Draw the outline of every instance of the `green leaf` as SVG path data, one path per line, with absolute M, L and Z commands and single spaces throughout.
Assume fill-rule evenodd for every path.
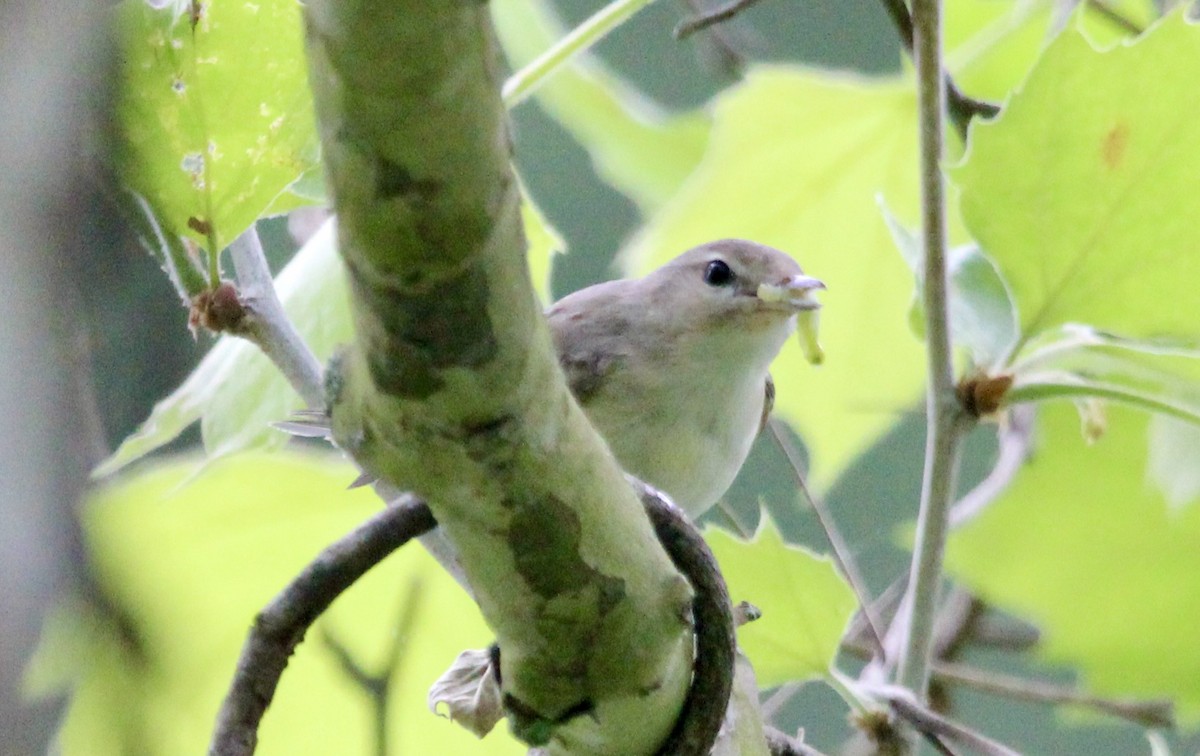
M 762 618 L 741 627 L 738 632 L 739 645 L 753 663 L 760 686 L 767 687 L 826 675 L 837 652 L 844 631 L 857 606 L 853 592 L 837 572 L 830 559 L 818 556 L 801 547 L 785 544 L 770 516 L 765 515 L 753 540 L 747 542 L 716 528 L 707 529 L 704 534 L 719 562 L 734 602 L 747 601 L 762 610 Z
M 116 21 L 122 52 L 122 84 L 120 89 L 118 163 L 122 180 L 156 207 L 168 232 L 189 236 L 207 247 L 215 238 L 219 247 L 229 243 L 270 207 L 277 213 L 306 202 L 297 196 L 284 197 L 285 189 L 316 164 L 318 150 L 306 73 L 299 5 L 291 0 L 261 0 L 251 3 L 196 3 L 201 15 L 193 25 L 190 2 L 173 2 L 154 7 L 143 0 L 126 0 L 117 7 Z M 188 226 L 191 218 L 213 226 L 211 236 Z
M 155 407 L 148 419 L 94 470 L 94 477 L 108 476 L 175 439 L 191 424 L 200 419 L 204 444 L 209 460 L 251 448 L 277 448 L 288 440 L 286 435 L 269 427 L 274 422 L 284 420 L 304 403 L 255 345 L 236 337 L 222 336 L 184 383 Z M 331 219 L 311 238 L 276 278 L 276 288 L 290 321 L 320 361 L 328 360 L 337 345 L 350 342 L 354 338 L 343 266 L 336 249 L 336 223 Z M 522 214 L 529 243 L 529 260 L 536 290 L 544 301 L 549 301 L 549 274 L 552 256 L 566 246 L 530 199 L 523 195 Z
M 673 116 L 604 66 L 596 57 L 585 51 L 557 70 L 535 94 L 540 105 L 589 151 L 599 177 L 636 202 L 645 212 L 663 204 L 698 163 L 708 136 L 708 118 L 699 112 Z M 552 5 L 544 0 L 493 0 L 491 7 L 498 38 L 513 68 L 524 66 L 568 33 L 554 15 Z
M 529 266 L 534 287 L 543 303 L 548 305 L 551 301 L 549 288 L 551 279 L 551 269 L 554 256 L 566 253 L 567 243 L 547 219 L 521 183 L 521 211 L 528 247 Z
M 883 222 L 866 220 L 878 217 L 874 198 L 882 193 L 902 217 L 914 217 L 917 208 L 915 106 L 911 84 L 900 78 L 873 81 L 827 77 L 796 67 L 766 66 L 751 69 L 744 83 L 728 90 L 715 100 L 713 133 L 704 159 L 668 204 L 653 217 L 623 253 L 626 273 L 642 274 L 697 244 L 730 236 L 751 239 L 792 253 L 807 272 L 825 281 L 830 289 L 822 293 L 821 338 L 827 357 L 818 369 L 805 363 L 797 342 L 789 343 L 772 369 L 778 390 L 776 408 L 800 432 L 812 454 L 816 482 L 826 486 L 855 455 L 893 425 L 896 410 L 909 406 L 919 395 L 924 373 L 921 347 L 909 334 L 905 318 L 911 296 L 912 278 L 894 252 Z
M 1169 510 L 1158 487 L 1147 484 L 1149 416 L 1118 406 L 1110 408 L 1109 430 L 1096 443 L 1087 446 L 1080 438 L 1073 409 L 1065 404 L 1046 405 L 1039 417 L 1037 454 L 1000 498 L 950 540 L 947 562 L 950 572 L 990 601 L 1031 619 L 1044 630 L 1044 655 L 1049 661 L 1077 666 L 1090 691 L 1107 696 L 1175 697 L 1185 717 L 1200 714 L 1200 655 L 1196 655 L 1196 629 L 1200 624 L 1200 506 Z
M 125 642 L 91 617 L 60 616 L 56 630 L 61 642 L 43 645 L 41 668 L 70 665 L 78 675 L 61 737 L 66 754 L 203 753 L 242 643 L 256 613 L 319 551 L 377 512 L 381 504 L 368 489 L 345 490 L 356 471 L 333 456 L 285 453 L 241 455 L 210 466 L 202 476 L 193 476 L 196 460 L 182 459 L 148 469 L 96 492 L 83 508 L 84 531 L 103 591 L 129 621 Z M 292 658 L 261 728 L 260 754 L 374 753 L 370 704 L 361 688 L 353 686 L 321 638 L 327 631 L 370 673 L 382 671 L 406 601 L 415 590 L 415 623 L 403 643 L 386 722 L 393 753 L 466 753 L 480 748 L 472 734 L 427 712 L 425 691 L 463 649 L 485 647 L 493 638 L 472 601 L 419 546 L 409 545 L 387 559 L 334 603 Z M 488 753 L 524 753 L 500 728 L 482 744 Z
M 999 267 L 1012 290 L 1021 318 L 1022 343 L 1066 322 L 1082 322 L 1132 337 L 1195 336 L 1200 313 L 1193 282 L 1200 278 L 1200 227 L 1193 221 L 1200 213 L 1200 194 L 1194 191 L 1195 176 L 1200 174 L 1200 121 L 1191 116 L 1200 105 L 1200 91 L 1193 85 L 1200 74 L 1200 29 L 1185 22 L 1181 11 L 1170 15 L 1133 43 L 1098 52 L 1075 27 L 1065 30 L 1052 44 L 997 120 L 975 126 L 967 161 L 952 174 L 961 187 L 963 214 L 970 230 Z
M 1186 346 L 1122 338 L 1080 326 L 1071 326 L 1042 341 L 1014 365 L 1015 382 L 1008 396 L 1008 401 L 1033 401 L 1056 398 L 1095 398 L 1119 401 L 1195 423 L 1200 423 L 1200 351 Z
M 288 437 L 268 425 L 281 420 L 304 405 L 279 372 L 252 343 L 232 336 L 222 336 L 182 385 L 156 405 L 149 418 L 121 446 L 92 473 L 97 477 L 107 476 L 169 442 L 196 420 L 201 420 L 204 444 L 210 459 L 253 447 L 279 447 Z M 348 295 L 341 261 L 336 252 L 336 224 L 329 220 L 292 259 L 276 279 L 276 288 L 290 320 L 319 359 L 328 359 L 336 345 L 352 340 Z
M 946 258 L 950 286 L 949 313 L 953 343 L 970 351 L 974 365 L 983 368 L 997 368 L 1017 339 L 1016 310 L 1006 285 L 992 261 L 974 243 L 950 249 Z M 881 202 L 882 212 L 897 248 L 917 280 L 910 319 L 919 338 L 924 339 L 923 283 L 924 259 L 920 239 L 902 225 Z

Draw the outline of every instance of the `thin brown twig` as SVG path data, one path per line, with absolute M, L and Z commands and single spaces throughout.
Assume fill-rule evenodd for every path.
M 657 536 L 675 567 L 685 576 L 696 592 L 691 606 L 696 631 L 696 645 L 692 683 L 674 728 L 659 753 L 702 756 L 711 752 L 724 721 L 733 687 L 734 669 L 737 648 L 732 605 L 724 580 L 713 554 L 691 520 L 653 488 L 631 478 Z
M 391 751 L 389 739 L 389 713 L 392 696 L 405 657 L 403 652 L 408 646 L 417 617 L 423 594 L 421 576 L 414 576 L 409 581 L 408 590 L 395 623 L 385 664 L 377 672 L 372 672 L 355 659 L 349 648 L 337 637 L 326 623 L 319 627 L 320 639 L 333 654 L 341 670 L 366 694 L 372 705 L 375 753 L 379 756 L 387 756 Z
M 1109 699 L 1087 694 L 1072 687 L 987 670 L 959 662 L 935 661 L 932 666 L 932 680 L 944 685 L 959 685 L 985 694 L 1021 701 L 1086 708 L 1148 728 L 1172 729 L 1175 725 L 1172 701 L 1166 700 Z M 842 643 L 841 650 L 861 659 L 870 659 L 873 653 L 869 646 L 858 641 L 848 641 Z
M 1173 703 L 1168 700 L 1153 700 L 1109 699 L 1086 694 L 1074 688 L 981 669 L 966 664 L 951 662 L 939 662 L 934 665 L 934 677 L 945 683 L 964 685 L 978 691 L 1012 699 L 1057 705 L 1068 705 L 1086 708 L 1134 723 L 1143 727 L 1168 729 L 1174 727 Z
M 742 11 L 755 4 L 759 0 L 731 0 L 731 2 L 712 10 L 698 14 L 683 20 L 675 27 L 673 34 L 677 40 L 682 40 L 698 31 L 726 21 L 732 18 Z
M 868 636 L 874 644 L 880 659 L 887 659 L 880 624 L 873 611 L 873 601 L 847 544 L 830 512 L 822 500 L 812 495 L 808 489 L 798 452 L 778 426 L 778 421 L 770 417 L 768 424 L 773 439 L 788 461 L 798 488 L 813 509 L 833 551 L 833 556 L 840 571 L 846 578 L 855 594 L 869 632 Z
M 710 51 L 717 59 L 716 65 L 728 75 L 736 79 L 740 79 L 747 62 L 746 57 L 738 48 L 737 34 L 727 25 L 718 25 L 710 28 L 708 38 Z M 700 14 L 705 12 L 700 0 L 682 0 L 685 6 L 694 14 Z
M 1016 751 L 968 727 L 941 715 L 922 705 L 908 688 L 896 686 L 880 686 L 869 691 L 885 700 L 895 713 L 908 722 L 919 732 L 927 737 L 931 735 L 953 742 L 959 743 L 986 756 L 1020 756 Z
M 334 600 L 377 563 L 413 538 L 432 530 L 437 524 L 425 503 L 409 494 L 322 552 L 259 614 L 243 647 L 229 691 L 219 713 L 209 751 L 211 756 L 250 756 L 257 746 L 257 727 L 270 703 L 289 658 L 309 628 Z M 696 625 L 697 649 L 693 680 L 677 723 L 663 753 L 702 754 L 709 752 L 723 722 L 732 686 L 736 642 L 731 601 L 714 557 L 688 517 L 645 485 L 638 489 L 656 533 L 677 568 L 688 578 L 696 592 L 692 615 Z M 369 681 L 365 673 L 356 676 Z
M 947 111 L 960 137 L 965 140 L 970 121 L 975 117 L 992 118 L 1000 112 L 999 106 L 988 101 L 977 99 L 963 93 L 947 72 L 944 77 L 946 89 Z M 914 36 L 912 20 L 908 7 L 903 0 L 881 0 L 906 52 L 912 57 Z

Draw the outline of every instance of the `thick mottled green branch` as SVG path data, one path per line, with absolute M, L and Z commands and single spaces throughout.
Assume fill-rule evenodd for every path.
M 339 241 L 352 288 L 357 340 L 328 370 L 328 396 L 336 441 L 373 475 L 423 496 L 457 549 L 474 592 L 502 650 L 505 697 L 516 734 L 532 744 L 552 739 L 556 749 L 635 753 L 652 751 L 672 727 L 690 679 L 692 640 L 687 618 L 691 592 L 659 546 L 637 499 L 602 442 L 567 392 L 527 271 L 504 112 L 499 95 L 499 67 L 486 4 L 415 1 L 315 0 L 305 7 L 311 76 L 329 184 L 339 218 Z

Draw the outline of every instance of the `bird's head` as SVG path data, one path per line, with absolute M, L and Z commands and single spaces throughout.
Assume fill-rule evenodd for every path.
M 805 274 L 795 260 L 778 249 L 746 240 L 726 239 L 704 244 L 687 251 L 647 276 L 641 284 L 649 288 L 648 306 L 655 311 L 651 316 L 669 332 L 698 350 L 718 349 L 730 355 L 742 354 L 753 363 L 770 362 L 796 325 L 797 316 L 801 316 L 802 345 L 810 342 L 816 351 L 804 350 L 812 362 L 820 362 L 819 346 L 815 342 L 815 314 L 820 305 L 814 293 L 826 287 L 823 282 Z
M 822 281 L 804 274 L 800 266 L 788 255 L 774 248 L 746 240 L 726 239 L 704 244 L 687 251 L 648 276 L 657 296 L 672 301 L 692 323 L 705 322 L 715 327 L 750 328 L 783 324 L 799 313 L 818 309 L 821 305 L 813 294 L 826 287 Z

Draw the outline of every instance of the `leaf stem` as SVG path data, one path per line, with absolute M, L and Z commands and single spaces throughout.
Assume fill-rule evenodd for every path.
M 970 521 L 982 512 L 1007 489 L 1032 454 L 1034 413 L 1031 407 L 1015 406 L 1007 413 L 1006 420 L 998 434 L 999 453 L 991 472 L 978 484 L 952 507 L 949 514 L 949 527 L 955 529 Z
M 945 85 L 941 55 L 941 0 L 913 0 L 914 54 L 917 72 L 924 265 L 924 300 L 928 372 L 926 461 L 910 582 L 910 599 L 907 612 L 900 617 L 905 629 L 896 680 L 923 701 L 928 682 L 937 597 L 940 586 L 950 503 L 953 498 L 962 437 L 973 421 L 961 410 L 955 393 L 948 309 L 948 286 L 946 264 L 947 241 L 944 182 L 941 165 L 944 147 L 944 111 Z
M 1111 699 L 1090 695 L 1070 686 L 1058 685 L 1040 680 L 1020 677 L 952 662 L 938 662 L 933 673 L 942 682 L 965 686 L 977 691 L 1016 700 L 1055 705 L 1066 705 L 1085 708 L 1110 716 L 1122 719 L 1143 727 L 1169 729 L 1175 727 L 1175 722 L 1172 702 L 1168 699 L 1155 700 Z
M 1200 425 L 1200 410 L 1194 407 L 1160 398 L 1151 392 L 1145 392 L 1119 385 L 1084 379 L 1067 373 L 1052 374 L 1036 374 L 1010 389 L 1005 401 L 1011 404 L 1059 399 L 1083 399 L 1094 398 L 1119 402 L 1137 407 L 1145 411 L 1167 415 L 1191 423 Z
M 869 591 L 847 543 L 824 501 L 812 495 L 807 485 L 799 455 L 795 447 L 781 430 L 775 418 L 769 418 L 767 424 L 773 439 L 792 469 L 798 489 L 811 506 L 830 544 L 834 561 L 854 592 L 868 630 L 868 636 L 881 660 L 886 659 L 886 652 L 880 623 L 875 614 L 872 600 Z
M 511 109 L 526 99 L 557 70 L 569 62 L 572 58 L 588 49 L 630 18 L 654 0 L 614 0 L 572 30 L 560 40 L 505 81 L 502 88 L 502 97 L 505 107 Z

